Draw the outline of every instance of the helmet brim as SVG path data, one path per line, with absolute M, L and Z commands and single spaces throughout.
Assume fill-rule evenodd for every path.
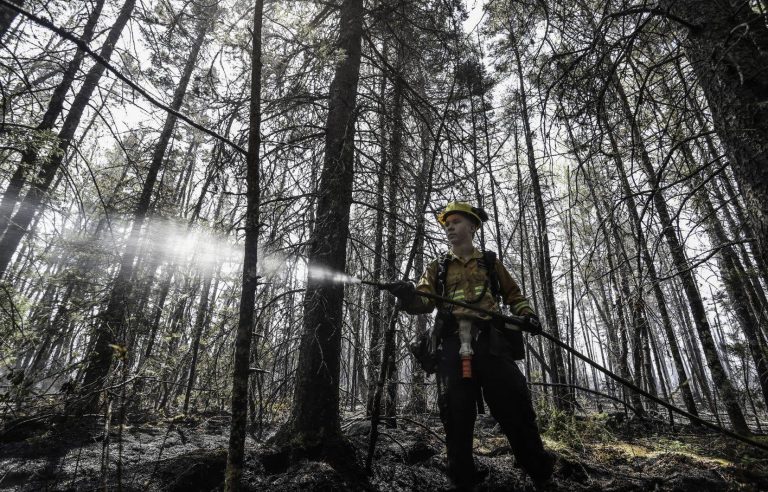
M 459 214 L 463 215 L 469 219 L 474 223 L 479 226 L 484 222 L 480 215 L 470 212 L 463 211 L 457 210 L 453 210 L 448 212 L 442 213 L 438 218 L 439 223 L 444 226 L 447 218 L 451 215 L 455 214 Z M 487 215 L 486 218 L 487 221 Z

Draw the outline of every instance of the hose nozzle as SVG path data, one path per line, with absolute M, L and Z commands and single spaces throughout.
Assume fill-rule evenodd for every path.
M 472 337 L 472 321 L 468 319 L 459 319 L 459 334 L 460 346 L 459 353 L 461 357 L 462 365 L 462 378 L 467 379 L 472 379 L 472 373 L 471 364 L 473 352 L 471 345 Z

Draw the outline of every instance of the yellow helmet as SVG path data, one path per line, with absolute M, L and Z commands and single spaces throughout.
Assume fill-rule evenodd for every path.
M 441 225 L 445 225 L 445 220 L 450 214 L 457 213 L 465 214 L 479 225 L 489 219 L 487 213 L 482 208 L 474 207 L 467 203 L 463 202 L 449 202 L 438 216 L 437 219 Z

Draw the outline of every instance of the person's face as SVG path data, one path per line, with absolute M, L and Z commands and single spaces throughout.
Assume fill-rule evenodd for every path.
M 454 246 L 470 243 L 477 228 L 474 222 L 463 214 L 459 213 L 453 213 L 445 218 L 444 230 L 447 238 L 453 247 Z

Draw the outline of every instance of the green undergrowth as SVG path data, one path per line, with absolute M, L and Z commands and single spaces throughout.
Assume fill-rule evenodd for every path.
M 617 436 L 611 429 L 609 425 L 610 415 L 603 413 L 597 413 L 584 416 L 575 414 L 569 414 L 552 407 L 539 408 L 538 416 L 543 438 L 551 443 L 557 448 L 568 449 L 576 451 L 583 450 L 587 446 L 595 443 L 610 442 L 617 440 Z
M 611 465 L 623 463 L 664 461 L 669 462 L 680 460 L 708 468 L 727 469 L 747 469 L 760 474 L 768 474 L 768 453 L 715 432 L 686 425 L 671 426 L 658 420 L 646 420 L 634 418 L 625 421 L 623 414 L 592 413 L 587 415 L 569 414 L 550 407 L 538 409 L 539 422 L 545 447 L 567 459 L 592 462 L 596 464 Z M 756 436 L 752 439 L 768 444 L 768 436 Z

